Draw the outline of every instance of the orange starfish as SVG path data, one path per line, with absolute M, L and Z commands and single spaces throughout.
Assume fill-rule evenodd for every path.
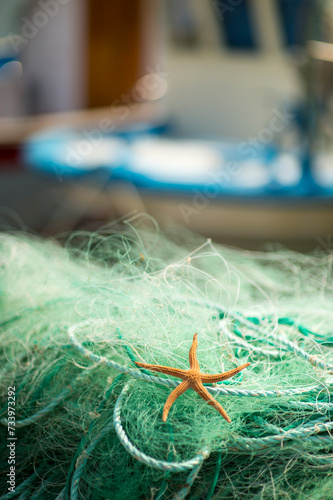
M 231 422 L 230 418 L 220 404 L 214 399 L 203 385 L 203 383 L 213 383 L 228 379 L 250 365 L 250 363 L 246 363 L 236 368 L 226 372 L 212 375 L 200 373 L 199 363 L 197 359 L 196 352 L 198 342 L 197 339 L 197 334 L 195 332 L 189 354 L 190 369 L 186 370 L 175 368 L 136 362 L 137 366 L 151 370 L 180 378 L 183 380 L 171 393 L 167 399 L 163 411 L 162 419 L 164 423 L 167 418 L 170 408 L 177 398 L 190 388 L 194 389 L 199 395 L 219 412 L 227 422 Z

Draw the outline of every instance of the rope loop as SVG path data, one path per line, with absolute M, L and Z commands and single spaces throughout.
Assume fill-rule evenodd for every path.
M 132 457 L 148 466 L 162 471 L 181 472 L 189 470 L 201 465 L 204 460 L 208 457 L 210 453 L 208 449 L 203 450 L 200 452 L 192 459 L 182 462 L 170 462 L 158 460 L 147 455 L 142 452 L 131 443 L 127 436 L 121 423 L 121 410 L 123 401 L 130 388 L 130 383 L 127 383 L 122 390 L 118 398 L 114 409 L 113 422 L 116 433 L 121 443 L 126 450 Z

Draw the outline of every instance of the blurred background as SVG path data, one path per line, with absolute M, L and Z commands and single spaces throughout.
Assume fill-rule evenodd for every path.
M 148 212 L 161 224 L 176 224 L 227 244 L 258 250 L 283 246 L 302 251 L 328 251 L 333 244 L 333 0 L 127 0 L 0 0 L 0 224 L 3 229 L 11 225 L 43 235 L 52 235 L 74 229 L 96 229 L 107 222 L 139 212 Z

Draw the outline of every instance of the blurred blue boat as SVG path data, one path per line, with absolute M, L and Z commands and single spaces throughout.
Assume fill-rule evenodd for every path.
M 101 137 L 92 132 L 83 134 L 70 129 L 51 130 L 32 137 L 23 146 L 23 158 L 27 166 L 46 175 L 59 176 L 65 179 L 97 174 L 102 171 L 109 177 L 110 182 L 117 180 L 129 182 L 139 189 L 163 193 L 189 194 L 196 190 L 207 192 L 213 197 L 283 197 L 333 196 L 333 176 L 328 174 L 325 181 L 325 158 L 320 158 L 321 174 L 317 176 L 321 184 L 313 179 L 304 182 L 303 170 L 304 154 L 301 149 L 282 151 L 271 145 L 263 147 L 259 150 L 244 144 L 200 139 L 176 139 L 168 135 L 166 126 L 155 127 L 149 124 L 138 124 L 121 131 Z

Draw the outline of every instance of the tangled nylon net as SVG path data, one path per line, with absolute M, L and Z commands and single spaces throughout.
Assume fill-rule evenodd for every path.
M 128 220 L 120 230 L 110 227 L 93 234 L 80 232 L 71 236 L 64 245 L 26 235 L 4 233 L 0 235 L 0 283 L 1 479 L 0 498 L 63 499 L 230 499 L 328 499 L 332 497 L 333 432 L 331 392 L 333 387 L 332 282 L 332 254 L 307 256 L 287 251 L 252 253 L 225 248 L 190 235 L 175 243 L 179 233 L 163 236 L 156 228 L 149 231 L 141 229 L 139 217 L 133 226 Z M 192 390 L 185 392 L 172 406 L 166 423 L 162 423 L 162 410 L 167 397 L 181 380 L 137 368 L 135 361 L 188 369 L 188 354 L 195 331 L 199 334 L 197 355 L 202 373 L 219 373 L 250 361 L 250 366 L 231 379 L 207 388 L 226 410 L 232 421 L 228 423 Z M 8 433 L 13 421 L 8 410 L 9 387 L 15 393 L 15 491 L 9 490 Z

